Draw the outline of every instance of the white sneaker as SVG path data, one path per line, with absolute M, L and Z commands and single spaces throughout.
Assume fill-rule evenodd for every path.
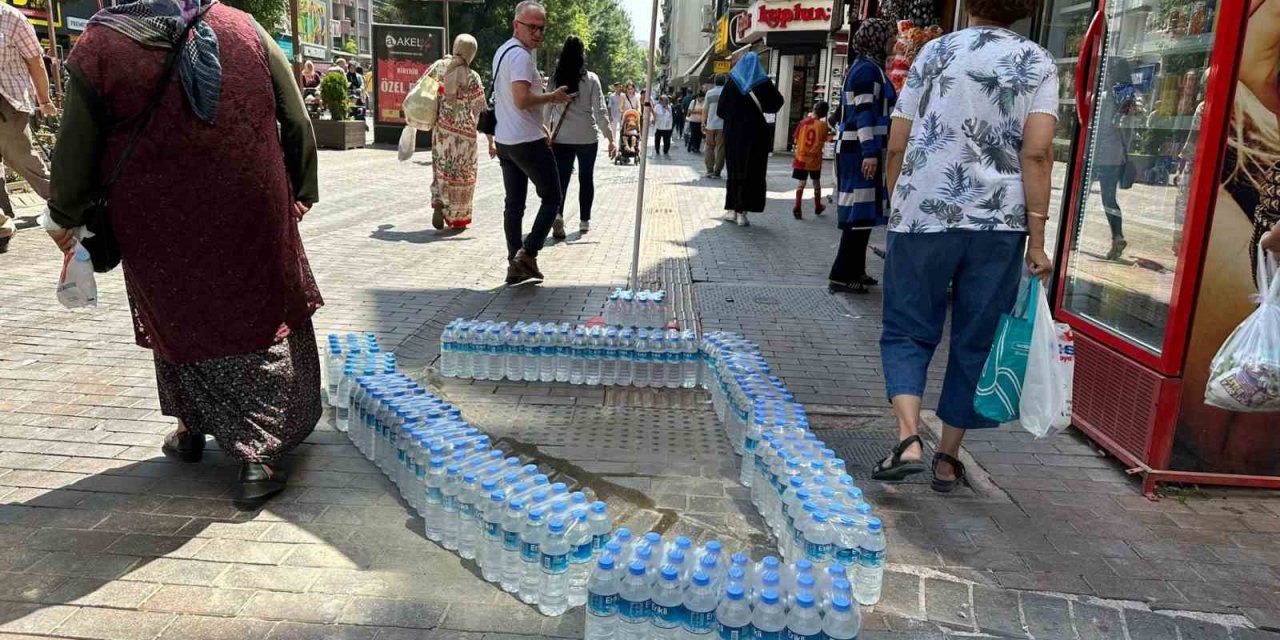
M 736 214 L 736 222 L 738 226 L 745 227 L 749 227 L 750 223 L 747 216 L 747 213 L 744 212 Z
M 733 222 L 737 222 L 738 218 L 738 213 L 731 211 L 726 211 L 723 217 L 725 221 Z
M 579 229 L 581 234 L 589 233 L 590 227 L 589 221 L 581 221 Z

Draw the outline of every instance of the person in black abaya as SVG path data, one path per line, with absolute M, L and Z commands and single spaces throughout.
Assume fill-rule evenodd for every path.
M 785 101 L 765 72 L 756 53 L 748 52 L 733 67 L 717 108 L 717 113 L 725 122 L 723 132 L 726 142 L 726 154 L 728 174 L 725 209 L 732 212 L 738 226 L 749 226 L 747 212 L 763 212 L 766 199 L 766 179 L 768 155 L 772 147 L 772 138 L 764 113 L 778 113 Z

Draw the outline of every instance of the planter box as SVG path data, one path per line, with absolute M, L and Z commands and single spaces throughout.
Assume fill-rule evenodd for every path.
M 365 147 L 366 133 L 364 121 L 348 120 L 341 121 L 329 120 L 312 120 L 318 148 L 344 150 Z

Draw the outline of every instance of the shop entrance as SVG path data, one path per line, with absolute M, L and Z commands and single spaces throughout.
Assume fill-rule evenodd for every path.
M 789 100 L 788 123 L 789 130 L 786 150 L 792 150 L 794 145 L 794 136 L 790 135 L 790 131 L 799 123 L 812 108 L 814 100 L 815 91 L 819 80 L 819 63 L 820 57 L 817 52 L 792 55 L 793 69 Z

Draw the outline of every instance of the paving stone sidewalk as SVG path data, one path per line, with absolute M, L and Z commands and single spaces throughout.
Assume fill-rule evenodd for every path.
M 47 240 L 27 229 L 0 263 L 0 637 L 167 638 L 448 638 L 581 637 L 581 615 L 550 620 L 475 577 L 474 566 L 424 540 L 397 491 L 325 421 L 296 453 L 290 490 L 259 511 L 238 511 L 228 498 L 236 467 L 218 454 L 195 470 L 161 458 L 157 444 L 172 422 L 158 414 L 150 354 L 134 346 L 119 274 L 100 279 L 102 304 L 92 311 L 66 312 L 52 298 L 58 262 Z M 496 164 L 482 160 L 476 226 L 462 234 L 436 234 L 427 222 L 428 153 L 398 164 L 391 149 L 372 149 L 322 155 L 322 200 L 301 227 L 327 305 L 316 317 L 318 333 L 373 330 L 411 368 L 516 453 L 535 456 L 603 497 L 626 524 L 721 538 L 761 551 L 771 545 L 736 479 L 736 464 L 700 394 L 512 383 L 441 382 L 432 372 L 440 327 L 454 317 L 574 321 L 597 316 L 606 292 L 625 283 L 629 266 L 637 169 L 599 163 L 592 233 L 549 245 L 541 262 L 551 279 L 543 286 L 502 287 L 501 185 Z M 1011 428 L 971 437 L 967 453 L 981 470 L 975 491 L 938 499 L 919 484 L 864 486 L 889 525 L 891 544 L 884 602 L 867 612 L 865 638 L 937 638 L 958 635 L 1033 638 L 1263 638 L 1279 627 L 1280 502 L 1268 494 L 1186 492 L 1153 504 L 1113 464 L 1071 433 L 1040 443 Z M 770 168 L 771 209 L 744 229 L 718 222 L 723 183 L 701 177 L 695 159 L 678 151 L 651 164 L 641 281 L 674 291 L 684 323 L 740 331 L 756 340 L 799 398 L 819 414 L 814 426 L 856 467 L 891 439 L 893 424 L 879 395 L 878 296 L 829 296 L 824 274 L 839 238 L 831 216 L 792 220 L 790 173 L 781 157 Z M 576 213 L 576 189 L 570 189 L 569 228 Z

